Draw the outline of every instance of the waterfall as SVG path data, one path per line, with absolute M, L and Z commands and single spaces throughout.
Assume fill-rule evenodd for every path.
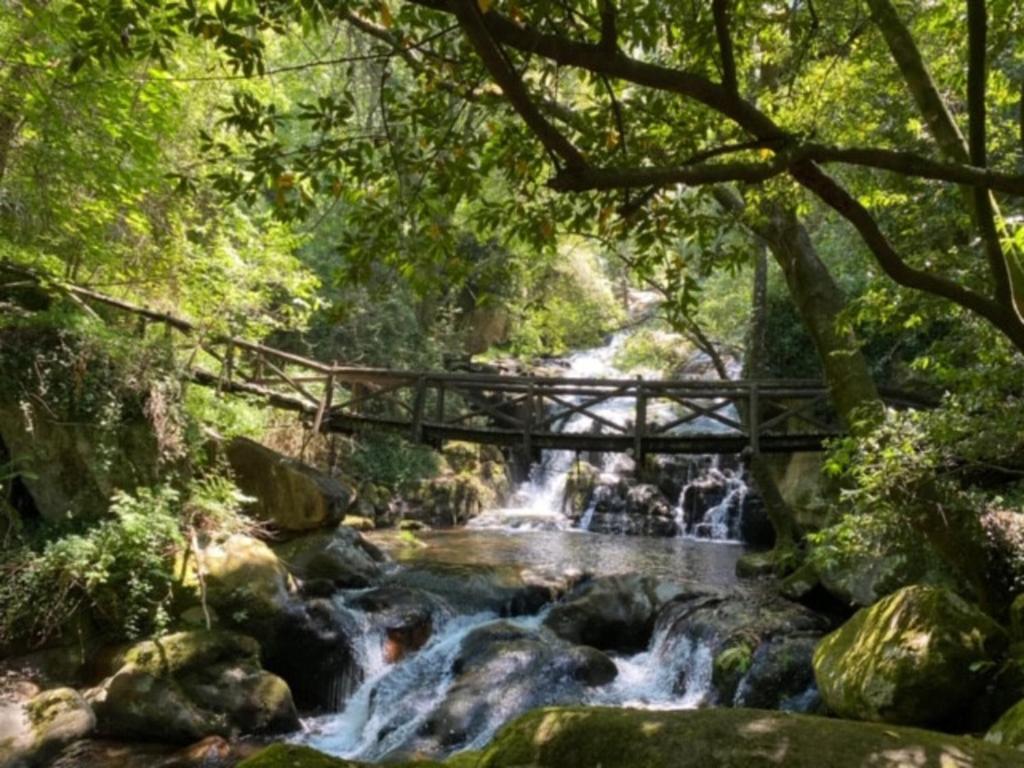
M 623 454 L 591 453 L 584 456 L 599 471 L 598 485 L 594 497 L 575 519 L 563 510 L 568 478 L 580 456 L 570 451 L 548 450 L 531 468 L 528 479 L 519 486 L 508 506 L 483 512 L 468 524 L 473 528 L 516 530 L 573 530 L 665 536 L 672 535 L 723 541 L 742 541 L 742 518 L 747 505 L 749 490 L 740 466 L 726 467 L 719 456 L 682 458 L 687 480 L 681 489 L 675 489 L 664 518 L 641 520 L 624 500 L 614 497 L 628 492 L 636 468 L 631 457 Z M 563 375 L 572 378 L 627 378 L 630 374 L 616 367 L 614 360 L 633 331 L 616 332 L 603 346 L 574 353 L 566 359 Z M 631 398 L 612 398 L 588 409 L 607 421 L 624 426 L 634 419 L 635 405 Z M 560 432 L 579 433 L 596 429 L 595 421 L 584 413 L 577 413 L 554 423 Z M 679 430 L 728 431 L 730 427 L 703 415 Z M 648 417 L 652 422 L 674 420 L 673 405 L 662 402 L 650 405 Z M 737 420 L 735 409 L 730 405 L 722 414 Z M 680 463 L 678 458 L 661 460 L 661 466 Z M 738 375 L 738 365 L 730 366 L 730 375 Z M 699 366 L 702 352 L 694 357 L 694 364 Z

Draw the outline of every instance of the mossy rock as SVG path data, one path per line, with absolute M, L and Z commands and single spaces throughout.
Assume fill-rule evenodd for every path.
M 273 744 L 255 755 L 241 762 L 236 768 L 365 768 L 368 764 L 330 756 L 309 747 L 291 744 Z M 389 768 L 435 768 L 443 764 L 434 762 L 412 762 L 400 764 L 388 763 Z M 453 761 L 447 765 L 471 766 L 476 763 L 471 763 Z
M 1024 750 L 1024 699 L 1005 712 L 1000 718 L 989 730 L 985 736 L 985 740 L 991 743 L 1013 748 L 1019 750 Z
M 220 613 L 223 619 L 232 621 L 236 626 L 243 626 L 250 622 L 263 622 L 276 619 L 288 602 L 289 585 L 287 569 L 271 548 L 254 537 L 236 534 L 203 550 L 202 560 L 205 576 L 208 602 Z
M 736 575 L 741 578 L 759 578 L 777 576 L 782 576 L 794 570 L 796 566 L 796 552 L 788 549 L 773 549 L 768 551 L 746 553 L 737 560 L 736 569 Z
M 1024 765 L 1024 754 L 975 739 L 919 730 L 752 709 L 709 709 L 671 712 L 574 707 L 538 710 L 524 716 L 503 729 L 477 762 L 478 768 L 509 768 L 528 765 L 534 768 L 690 768 L 820 768 L 826 764 L 830 768 L 904 768 L 911 766 L 969 765 L 973 768 L 1016 768 Z
M 117 738 L 159 740 L 165 742 L 190 743 L 210 735 L 228 736 L 239 733 L 279 733 L 297 728 L 299 723 L 290 690 L 284 680 L 263 670 L 259 663 L 259 646 L 254 639 L 227 632 L 199 630 L 177 633 L 137 644 L 111 657 L 112 674 L 86 694 L 96 713 L 99 732 Z
M 352 529 L 362 532 L 374 530 L 377 526 L 371 517 L 356 515 L 346 515 L 341 524 Z
M 848 622 L 822 640 L 814 655 L 815 678 L 827 707 L 841 717 L 913 725 L 938 723 L 968 707 L 983 688 L 994 664 L 989 664 L 1006 646 L 1006 633 L 991 618 L 950 591 L 936 587 L 914 586 L 905 588 L 854 615 Z
M 233 470 L 240 489 L 254 500 L 247 507 L 252 516 L 282 531 L 305 531 L 338 524 L 355 499 L 355 492 L 337 480 L 308 465 L 286 456 L 249 439 L 238 437 L 227 443 L 225 454 Z
M 214 630 L 199 630 L 174 633 L 133 645 L 115 657 L 115 666 L 120 667 L 129 664 L 148 674 L 158 677 L 172 676 L 193 669 L 210 666 L 228 659 L 243 659 L 258 663 L 260 651 L 258 642 L 250 637 L 229 632 Z
M 479 752 L 460 753 L 443 762 L 392 763 L 392 768 L 553 768 L 774 768 L 866 768 L 896 768 L 956 765 L 974 768 L 1024 768 L 1024 753 L 972 738 L 912 729 L 752 709 L 713 709 L 667 712 L 606 708 L 569 707 L 533 710 L 505 727 L 490 746 Z M 331 757 L 303 746 L 275 744 L 243 762 L 237 768 L 362 768 L 365 764 Z

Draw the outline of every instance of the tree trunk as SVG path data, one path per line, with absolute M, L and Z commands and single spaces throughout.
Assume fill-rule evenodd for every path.
M 744 365 L 744 378 L 756 380 L 764 377 L 766 372 L 767 334 L 768 307 L 767 302 L 768 249 L 761 247 L 756 255 L 754 277 L 752 289 L 752 307 Z M 792 550 L 799 539 L 799 529 L 792 510 L 783 498 L 769 463 L 763 454 L 755 453 L 750 456 L 749 469 L 764 504 L 765 511 L 774 530 L 776 550 Z M 756 429 L 756 424 L 748 423 L 748 429 Z M 750 414 L 744 414 L 748 421 Z
M 811 337 L 820 358 L 833 403 L 844 426 L 851 432 L 856 431 L 858 409 L 879 405 L 880 398 L 865 358 L 853 333 L 841 329 L 840 316 L 846 304 L 843 295 L 817 253 L 806 230 L 791 210 L 774 205 L 768 213 L 768 223 L 756 229 L 768 246 L 782 270 L 798 313 Z

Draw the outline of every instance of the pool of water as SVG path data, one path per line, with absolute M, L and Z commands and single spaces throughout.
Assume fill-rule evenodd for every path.
M 369 534 L 370 538 L 397 562 L 405 564 L 432 563 L 517 567 L 544 574 L 555 575 L 571 571 L 602 575 L 636 572 L 659 577 L 688 580 L 724 586 L 736 584 L 735 568 L 737 560 L 745 550 L 742 545 L 682 538 L 658 538 L 601 534 L 575 530 L 523 530 L 519 531 L 466 528 L 415 533 L 414 541 L 407 535 L 389 531 Z

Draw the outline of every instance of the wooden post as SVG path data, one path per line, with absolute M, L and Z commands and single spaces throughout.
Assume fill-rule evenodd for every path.
M 325 391 L 315 418 L 313 430 L 314 434 L 318 434 L 321 430 L 324 418 L 329 412 L 332 404 L 334 384 L 334 373 L 329 373 L 326 379 Z
M 422 442 L 423 432 L 422 425 L 426 391 L 426 380 L 424 376 L 417 377 L 413 406 L 411 428 L 411 437 L 414 442 Z
M 443 424 L 445 420 L 445 395 L 446 391 L 444 382 L 438 382 L 437 391 L 436 414 L 436 420 L 439 424 Z
M 646 392 L 642 376 L 637 376 L 636 408 L 634 446 L 635 475 L 640 478 L 645 464 L 644 436 L 646 429 Z
M 534 421 L 535 399 L 535 383 L 531 378 L 527 388 L 526 405 L 525 416 L 523 420 L 523 446 L 525 461 L 532 464 L 532 430 Z
M 758 455 L 760 452 L 760 415 L 759 386 L 756 381 L 750 384 L 748 422 L 748 429 L 750 433 L 750 447 L 752 455 Z

